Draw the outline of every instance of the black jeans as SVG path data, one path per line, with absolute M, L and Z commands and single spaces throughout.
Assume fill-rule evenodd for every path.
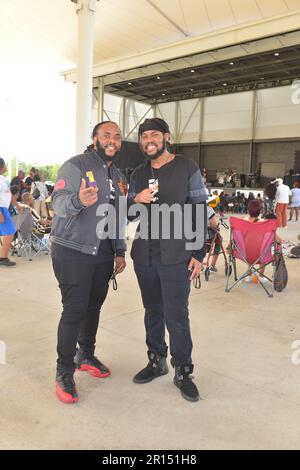
M 190 363 L 192 362 L 191 355 L 193 346 L 191 337 L 189 320 L 188 301 L 190 290 L 190 275 L 187 262 L 174 265 L 163 265 L 158 261 L 152 261 L 151 266 L 146 266 L 134 263 L 134 267 L 141 291 L 142 298 L 145 309 L 145 318 L 146 342 L 148 350 L 163 356 L 167 357 L 167 346 L 165 340 L 165 324 L 168 330 L 170 339 L 170 350 L 173 366 L 178 366 Z
M 102 305 L 107 295 L 109 285 L 109 281 L 114 269 L 114 261 L 96 264 L 81 262 L 80 257 L 73 260 L 63 260 L 55 258 L 52 259 L 54 272 L 59 284 L 62 298 L 63 310 L 58 329 L 58 338 L 57 351 L 58 355 L 57 366 L 57 371 L 65 373 L 74 373 L 75 369 L 74 360 L 77 342 L 88 358 L 94 355 L 97 331 L 99 323 L 100 311 Z

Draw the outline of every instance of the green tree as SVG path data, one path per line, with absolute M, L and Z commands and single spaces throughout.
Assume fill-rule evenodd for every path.
M 45 178 L 45 181 L 49 181 L 56 182 L 57 174 L 61 164 L 57 163 L 56 164 L 39 166 L 38 164 L 32 163 L 18 162 L 18 170 L 24 171 L 26 177 L 28 175 L 31 168 L 33 167 L 39 170 L 39 174 Z M 10 161 L 11 161 L 11 178 L 17 176 L 17 161 L 16 157 L 12 157 Z M 8 168 L 8 162 L 6 162 L 7 166 Z M 8 177 L 8 170 L 6 174 Z

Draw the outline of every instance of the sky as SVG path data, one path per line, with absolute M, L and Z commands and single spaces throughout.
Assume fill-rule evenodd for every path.
M 6 160 L 13 157 L 17 157 L 19 161 L 30 163 L 36 163 L 40 165 L 63 162 L 74 154 L 75 148 L 75 125 L 76 85 L 65 82 L 60 75 L 58 66 L 52 63 L 41 66 L 30 64 L 22 70 L 21 77 L 19 64 L 8 63 L 4 66 L 2 61 L 0 79 L 0 155 Z

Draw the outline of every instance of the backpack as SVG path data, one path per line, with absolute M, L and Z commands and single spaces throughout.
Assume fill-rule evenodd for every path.
M 300 245 L 298 245 L 294 247 L 290 250 L 290 255 L 289 253 L 288 257 L 293 258 L 300 258 Z
M 288 280 L 288 274 L 283 255 L 284 254 L 280 253 L 276 256 L 275 266 L 274 281 L 274 287 L 275 291 L 280 292 L 286 287 Z
M 40 191 L 37 187 L 36 183 L 32 183 L 35 185 L 35 189 L 33 191 L 32 195 L 33 199 L 37 200 L 40 197 L 41 193 L 40 195 Z

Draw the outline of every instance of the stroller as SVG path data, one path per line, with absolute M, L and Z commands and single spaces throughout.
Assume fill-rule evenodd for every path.
M 207 265 L 204 271 L 205 281 L 209 281 L 210 276 L 209 261 L 211 257 L 215 251 L 215 247 L 218 245 L 220 248 L 220 254 L 222 254 L 224 258 L 225 270 L 225 276 L 229 275 L 230 276 L 232 272 L 232 266 L 230 266 L 225 250 L 223 246 L 223 240 L 219 230 L 209 229 L 212 234 L 211 239 L 207 243 L 209 249 L 206 264 Z M 229 227 L 225 222 L 223 217 L 220 217 L 219 222 L 219 227 L 221 224 L 224 228 L 229 229 Z

